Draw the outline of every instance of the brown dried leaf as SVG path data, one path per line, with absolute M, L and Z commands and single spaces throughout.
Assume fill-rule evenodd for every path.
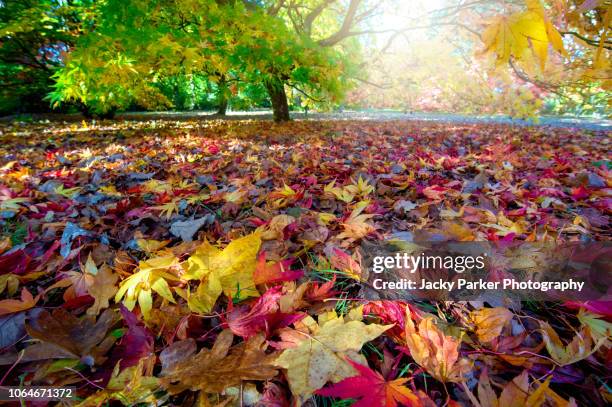
M 231 347 L 234 335 L 228 329 L 220 333 L 212 349 L 203 349 L 198 353 L 194 355 L 195 347 L 178 342 L 172 345 L 187 350 L 182 359 L 177 359 L 177 352 L 169 351 L 164 359 L 164 369 L 161 384 L 172 393 L 178 393 L 188 389 L 194 391 L 199 390 L 210 393 L 219 393 L 228 387 L 240 384 L 241 380 L 267 380 L 276 376 L 277 370 L 272 364 L 277 355 L 265 353 L 266 343 L 263 335 L 257 335 L 247 341 Z
M 80 358 L 83 363 L 91 366 L 101 363 L 105 360 L 103 356 L 110 348 L 116 339 L 111 336 L 107 337 L 107 332 L 119 319 L 117 313 L 108 309 L 96 320 L 94 316 L 86 316 L 79 318 L 73 315 L 62 308 L 58 308 L 51 313 L 45 311 L 41 312 L 35 320 L 25 326 L 29 335 L 36 339 L 53 344 L 67 351 L 76 358 Z

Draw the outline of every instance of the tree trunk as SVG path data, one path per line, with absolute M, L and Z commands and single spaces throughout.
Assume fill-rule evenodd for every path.
M 219 96 L 219 97 L 217 110 L 216 115 L 223 116 L 225 116 L 227 111 L 228 104 L 228 100 L 224 93 Z
M 218 84 L 217 96 L 218 108 L 216 114 L 220 116 L 225 116 L 227 111 L 228 103 L 227 90 L 227 83 L 224 76 L 222 76 Z
M 273 112 L 274 121 L 277 122 L 290 121 L 288 102 L 284 87 L 284 83 L 278 78 L 274 78 L 265 82 L 265 86 L 269 95 L 271 101 Z

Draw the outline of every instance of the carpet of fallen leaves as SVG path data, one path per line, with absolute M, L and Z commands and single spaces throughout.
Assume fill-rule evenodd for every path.
M 511 309 L 473 302 L 441 303 L 354 300 L 363 270 L 358 249 L 360 242 L 388 239 L 391 235 L 409 240 L 414 232 L 428 231 L 449 240 L 567 241 L 610 240 L 611 189 L 610 134 L 576 130 L 418 122 L 300 121 L 278 126 L 266 121 L 148 121 L 85 123 L 4 123 L 0 128 L 0 385 L 76 386 L 80 405 L 133 404 L 283 406 L 288 405 L 355 406 L 541 406 L 605 405 L 612 401 L 610 384 L 612 304 L 603 302 L 575 303 L 530 303 Z

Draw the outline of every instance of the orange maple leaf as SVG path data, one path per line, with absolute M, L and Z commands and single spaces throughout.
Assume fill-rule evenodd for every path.
M 0 301 L 0 316 L 21 311 L 27 310 L 34 307 L 40 298 L 40 294 L 35 297 L 24 287 L 21 292 L 21 296 L 20 300 L 8 299 Z

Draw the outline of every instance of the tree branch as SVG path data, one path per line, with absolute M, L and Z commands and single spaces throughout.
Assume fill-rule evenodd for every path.
M 268 15 L 275 16 L 277 15 L 280 10 L 284 5 L 285 4 L 285 0 L 279 0 L 277 4 L 274 6 L 270 7 L 267 11 Z
M 352 77 L 352 79 L 354 79 L 358 81 L 377 88 L 382 89 L 384 90 L 393 88 L 393 85 L 391 84 L 379 84 L 357 77 Z
M 521 70 L 513 63 L 512 59 L 509 60 L 509 65 L 517 76 L 524 81 L 531 83 L 563 98 L 567 98 L 567 96 L 558 91 L 559 86 L 534 79 L 529 77 L 525 72 Z
M 325 8 L 335 2 L 337 0 L 324 0 L 317 6 L 307 14 L 305 18 L 303 24 L 305 33 L 310 37 L 312 30 L 312 26 L 317 17 L 323 12 Z
M 576 32 L 572 31 L 568 31 L 564 32 L 560 32 L 560 34 L 565 35 L 571 35 L 576 37 L 582 40 L 588 44 L 592 46 L 598 47 L 600 43 L 600 40 L 592 39 L 587 38 Z M 612 50 L 612 46 L 612 41 L 608 40 L 607 40 L 603 42 L 605 43 L 603 44 L 611 44 L 611 45 L 604 45 L 603 48 L 610 50 Z
M 347 37 L 350 32 L 351 27 L 353 26 L 357 10 L 362 0 L 351 0 L 341 26 L 339 30 L 335 33 L 328 37 L 317 42 L 320 45 L 326 47 L 335 45 Z
M 287 85 L 296 90 L 300 93 L 307 97 L 307 98 L 319 103 L 324 102 L 324 100 L 315 98 L 293 84 L 289 82 L 287 82 Z

